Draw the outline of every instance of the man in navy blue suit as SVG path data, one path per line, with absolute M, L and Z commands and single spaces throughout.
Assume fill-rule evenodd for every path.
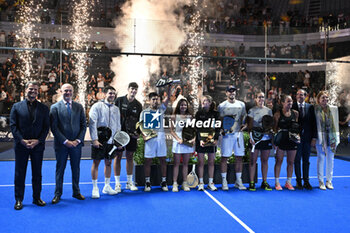
M 303 189 L 312 190 L 312 187 L 309 182 L 309 168 L 310 164 L 309 159 L 311 150 L 311 146 L 315 147 L 317 135 L 317 131 L 315 114 L 313 105 L 304 102 L 307 94 L 305 90 L 299 89 L 296 96 L 297 102 L 293 104 L 293 108 L 299 112 L 299 117 L 298 121 L 300 125 L 300 130 L 301 142 L 302 143 L 298 144 L 297 152 L 294 163 L 297 184 L 296 185 L 296 189 Z M 301 170 L 301 158 L 302 160 L 302 165 L 304 185 L 302 185 Z
M 84 110 L 82 105 L 76 102 L 72 101 L 73 93 L 73 88 L 71 84 L 65 83 L 61 88 L 63 99 L 57 103 L 51 106 L 50 117 L 51 130 L 54 136 L 54 145 L 57 163 L 56 166 L 56 182 L 55 195 L 52 201 L 53 205 L 59 202 L 63 191 L 63 178 L 68 156 L 70 157 L 70 162 L 72 173 L 72 177 L 73 197 L 80 200 L 84 200 L 85 198 L 80 192 L 79 184 L 81 151 L 83 145 L 86 128 L 86 119 Z
M 15 162 L 15 195 L 16 203 L 14 207 L 16 210 L 20 210 L 24 207 L 22 203 L 24 196 L 26 171 L 29 157 L 31 158 L 32 176 L 33 199 L 33 203 L 39 206 L 45 206 L 46 204 L 40 197 L 42 186 L 42 168 L 43 154 L 45 147 L 45 142 L 49 129 L 49 108 L 36 100 L 38 93 L 39 86 L 38 83 L 32 82 L 27 82 L 25 89 L 25 97 L 26 99 L 13 105 L 10 116 L 10 126 L 14 138 Z

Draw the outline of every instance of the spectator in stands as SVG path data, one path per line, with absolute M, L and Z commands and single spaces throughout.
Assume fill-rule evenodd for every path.
M 48 79 L 49 83 L 56 83 L 57 74 L 56 74 L 54 69 L 52 69 L 48 75 Z
M 216 66 L 216 82 L 221 82 L 221 78 L 223 69 L 223 67 L 220 61 L 218 59 Z
M 105 80 L 105 79 L 101 73 L 99 71 L 97 78 L 97 88 L 104 88 Z
M 104 99 L 104 94 L 102 90 L 102 88 L 97 89 L 99 90 L 97 94 L 96 95 L 97 100 L 101 100 Z
M 38 69 L 38 73 L 37 77 L 39 78 L 40 76 L 40 79 L 43 75 L 45 69 L 46 63 L 46 58 L 45 58 L 43 53 L 40 53 L 40 55 L 38 59 L 37 58 Z
M 6 34 L 4 30 L 1 30 L 0 35 L 0 47 L 6 47 Z M 0 50 L 1 53 L 6 53 L 6 50 Z
M 244 55 L 245 51 L 245 47 L 243 43 L 242 42 L 239 48 L 239 55 L 242 56 Z

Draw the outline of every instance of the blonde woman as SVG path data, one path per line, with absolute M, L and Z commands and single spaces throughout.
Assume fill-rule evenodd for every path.
M 336 131 L 335 124 L 335 119 L 328 104 L 329 96 L 327 92 L 322 91 L 316 96 L 317 103 L 315 106 L 315 111 L 317 128 L 318 136 L 316 144 L 317 156 L 317 172 L 319 183 L 319 188 L 322 190 L 330 189 L 334 189 L 332 182 L 333 171 L 334 161 L 334 154 L 336 149 L 337 141 Z M 324 161 L 326 158 L 326 186 L 324 183 Z

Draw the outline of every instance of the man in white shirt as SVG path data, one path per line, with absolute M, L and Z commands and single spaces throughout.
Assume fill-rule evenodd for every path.
M 234 123 L 230 129 L 223 136 L 221 146 L 221 164 L 222 186 L 222 190 L 228 190 L 227 179 L 226 180 L 227 170 L 227 162 L 228 158 L 232 156 L 232 153 L 234 153 L 236 161 L 235 169 L 236 175 L 235 187 L 241 190 L 246 190 L 246 187 L 243 185 L 241 177 L 242 175 L 243 161 L 242 159 L 245 154 L 244 141 L 242 130 L 244 125 L 243 123 L 247 115 L 245 106 L 244 102 L 235 99 L 236 95 L 236 87 L 232 85 L 228 85 L 226 89 L 227 100 L 223 102 L 218 106 L 218 110 L 222 118 L 226 117 L 230 117 L 234 118 Z M 222 123 L 225 124 L 225 122 Z
M 38 70 L 38 78 L 43 76 L 43 72 L 44 72 L 46 64 L 46 58 L 45 58 L 43 53 L 40 53 L 40 55 L 38 59 L 37 58 Z

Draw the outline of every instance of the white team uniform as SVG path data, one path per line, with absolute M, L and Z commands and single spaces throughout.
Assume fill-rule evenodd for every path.
M 244 143 L 243 133 L 240 132 L 241 126 L 247 115 L 244 102 L 237 100 L 234 101 L 234 103 L 227 102 L 227 100 L 223 102 L 217 107 L 221 117 L 228 116 L 235 116 L 235 122 L 232 128 L 233 133 L 229 133 L 222 137 L 221 148 L 221 155 L 224 157 L 230 157 L 233 152 L 235 156 L 244 156 L 245 152 Z
M 194 151 L 194 147 L 191 147 L 183 144 L 179 144 L 177 140 L 174 137 L 173 140 L 172 151 L 173 153 L 186 154 L 191 153 L 191 155 Z M 181 120 L 185 122 L 187 121 L 185 120 L 189 118 L 187 117 L 183 117 L 180 115 L 176 115 L 175 121 L 177 124 L 176 125 L 175 132 L 180 139 L 182 139 L 182 131 L 183 127 L 182 127 L 178 124 Z
M 145 142 L 145 149 L 144 156 L 145 158 L 166 157 L 167 153 L 166 139 L 164 129 L 162 124 L 160 129 L 155 129 L 157 132 L 157 137 L 152 138 Z M 166 110 L 166 107 L 163 103 L 159 109 L 158 109 L 161 114 L 160 116 L 161 120 L 162 118 L 161 123 L 164 119 L 164 114 Z M 143 116 L 145 111 L 150 111 L 151 109 L 149 108 L 144 110 L 143 111 L 140 116 L 140 121 L 143 121 Z

